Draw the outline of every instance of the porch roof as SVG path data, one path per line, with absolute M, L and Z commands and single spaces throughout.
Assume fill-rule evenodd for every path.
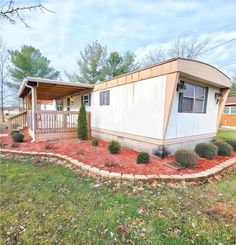
M 28 94 L 29 94 L 30 90 L 26 85 L 27 84 L 31 86 L 36 87 L 37 93 L 37 99 L 40 100 L 50 100 L 57 99 L 72 95 L 72 94 L 88 92 L 92 90 L 93 89 L 93 85 L 77 83 L 75 82 L 67 82 L 55 80 L 38 78 L 34 77 L 26 77 L 28 78 L 24 79 L 18 93 L 18 97 L 23 98 Z

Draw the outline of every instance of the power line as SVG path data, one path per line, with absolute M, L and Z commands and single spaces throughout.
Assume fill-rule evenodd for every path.
M 236 61 L 230 63 L 228 63 L 218 67 L 219 68 L 224 67 L 229 65 L 236 64 Z
M 199 53 L 200 54 L 198 55 L 203 54 L 209 51 L 210 50 L 217 48 L 228 43 L 236 40 L 236 38 L 234 38 L 230 40 L 220 44 L 216 46 L 210 48 L 204 51 Z

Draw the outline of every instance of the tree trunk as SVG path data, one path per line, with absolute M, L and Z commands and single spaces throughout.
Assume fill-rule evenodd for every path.
M 3 94 L 3 74 L 1 74 L 1 113 L 2 121 L 5 122 L 4 113 L 4 108 L 3 105 L 4 107 Z

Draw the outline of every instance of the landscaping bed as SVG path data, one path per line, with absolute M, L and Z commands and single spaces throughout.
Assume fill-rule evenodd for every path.
M 119 154 L 110 154 L 107 148 L 109 143 L 99 140 L 99 146 L 95 147 L 91 145 L 91 140 L 85 141 L 80 141 L 76 139 L 70 140 L 61 140 L 44 142 L 30 143 L 31 138 L 26 136 L 23 143 L 13 143 L 12 139 L 7 136 L 3 136 L 1 139 L 2 148 L 7 149 L 12 149 L 22 151 L 49 152 L 66 155 L 71 157 L 84 163 L 100 169 L 123 174 L 137 174 L 148 175 L 157 174 L 176 175 L 196 173 L 209 169 L 227 160 L 231 157 L 236 157 L 236 152 L 233 152 L 230 157 L 228 156 L 218 156 L 213 160 L 209 160 L 202 158 L 199 159 L 195 168 L 189 168 L 178 170 L 172 168 L 167 164 L 176 161 L 172 155 L 162 160 L 154 156 L 150 156 L 149 164 L 137 164 L 136 159 L 139 152 L 123 147 L 121 147 Z

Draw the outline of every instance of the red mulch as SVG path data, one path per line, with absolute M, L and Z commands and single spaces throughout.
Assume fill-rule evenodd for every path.
M 15 148 L 14 146 L 14 150 L 25 151 L 50 152 L 57 153 L 69 156 L 89 165 L 105 170 L 122 173 L 133 174 L 173 174 L 196 173 L 210 168 L 230 158 L 231 157 L 223 157 L 219 156 L 214 160 L 208 160 L 201 158 L 198 163 L 196 169 L 184 169 L 178 171 L 170 167 L 165 165 L 165 163 L 173 162 L 175 160 L 173 156 L 165 158 L 166 159 L 162 160 L 154 156 L 150 156 L 150 162 L 147 164 L 137 164 L 136 159 L 138 152 L 124 147 L 121 148 L 121 153 L 112 155 L 107 149 L 107 143 L 103 141 L 99 140 L 99 147 L 91 147 L 91 140 L 82 142 L 76 139 L 30 143 L 31 138 L 26 136 L 23 143 L 19 143 L 19 147 Z M 5 149 L 11 149 L 12 141 L 10 137 L 6 136 L 0 136 L 0 142 Z M 236 157 L 236 152 L 233 152 L 232 157 Z

